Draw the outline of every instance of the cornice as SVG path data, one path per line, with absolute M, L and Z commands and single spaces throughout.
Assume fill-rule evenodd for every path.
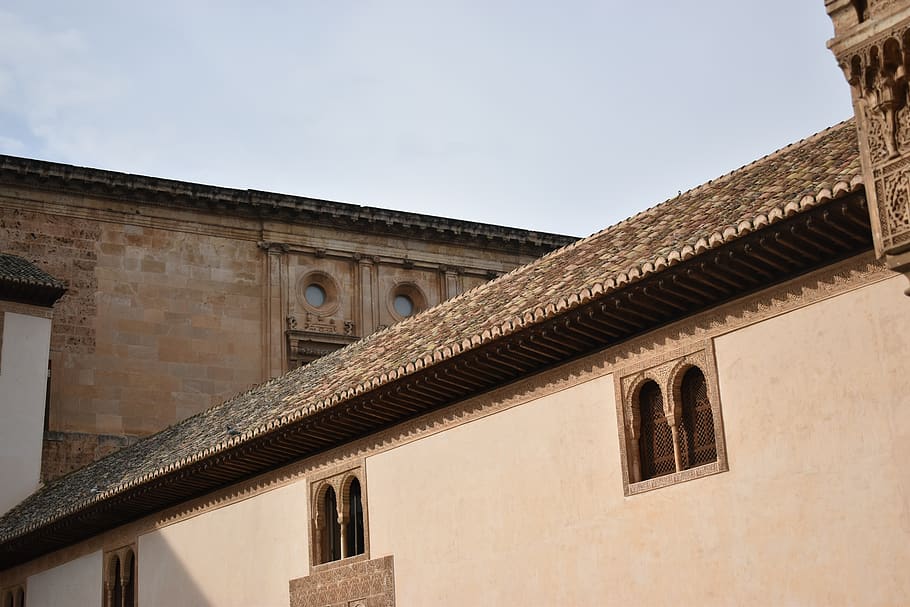
M 82 167 L 0 154 L 0 185 L 26 186 L 49 191 L 61 191 L 81 195 L 102 197 L 145 205 L 198 210 L 208 213 L 338 227 L 354 231 L 400 235 L 431 241 L 467 242 L 480 246 L 536 256 L 575 241 L 573 237 L 461 220 L 249 189 L 244 190 Z

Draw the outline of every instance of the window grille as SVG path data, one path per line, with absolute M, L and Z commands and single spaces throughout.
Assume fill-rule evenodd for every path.
M 639 394 L 639 407 L 641 419 L 641 436 L 640 443 L 642 480 L 661 476 L 675 472 L 675 463 L 672 434 L 663 411 L 663 400 L 660 388 L 655 382 L 650 381 L 641 387 Z
M 703 465 L 717 460 L 717 453 L 715 437 L 715 425 L 705 377 L 701 370 L 697 367 L 692 367 L 685 372 L 681 387 L 682 415 L 682 427 L 684 431 L 680 433 L 682 463 L 683 469 Z M 682 434 L 686 434 L 686 444 L 682 443 Z

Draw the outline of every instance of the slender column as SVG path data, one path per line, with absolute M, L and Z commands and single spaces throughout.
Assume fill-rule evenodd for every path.
M 341 534 L 340 532 L 341 544 L 341 558 L 343 559 L 348 557 L 347 550 L 347 518 L 339 515 L 338 520 L 340 526 Z
M 638 482 L 642 481 L 641 466 L 640 439 L 640 414 L 638 410 L 633 408 L 630 414 L 630 434 L 631 463 L 632 461 L 631 469 L 632 477 L 629 482 Z
M 128 571 L 123 571 L 121 579 L 121 602 L 120 604 L 124 607 L 130 607 L 127 602 L 127 597 L 128 587 L 130 579 L 130 575 Z
M 675 420 L 670 426 L 672 437 L 674 453 L 674 457 L 676 473 L 682 471 L 680 449 L 679 445 L 678 430 Z

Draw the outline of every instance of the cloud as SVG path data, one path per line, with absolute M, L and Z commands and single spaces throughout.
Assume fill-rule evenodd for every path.
M 99 73 L 92 61 L 90 47 L 82 33 L 72 28 L 54 29 L 38 26 L 11 12 L 0 10 L 0 113 L 19 131 L 25 131 L 27 136 L 14 139 L 7 136 L 2 140 L 4 147 L 11 147 L 21 154 L 40 156 L 69 155 L 72 145 L 64 143 L 73 137 L 68 132 L 73 125 L 72 117 L 87 110 L 96 110 L 117 95 L 116 81 Z
M 0 153 L 14 155 L 19 155 L 25 152 L 26 147 L 24 143 L 16 139 L 8 137 L 0 136 Z

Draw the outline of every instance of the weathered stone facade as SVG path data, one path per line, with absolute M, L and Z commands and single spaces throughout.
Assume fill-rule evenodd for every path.
M 155 432 L 267 379 L 400 320 L 393 305 L 395 295 L 406 294 L 418 312 L 572 240 L 565 237 L 319 201 L 146 178 L 0 156 L 0 250 L 22 256 L 68 284 L 68 294 L 56 305 L 51 346 L 51 378 L 44 474 L 47 479 L 72 470 L 140 436 Z M 324 290 L 326 300 L 316 307 L 307 302 L 304 291 L 314 283 Z

